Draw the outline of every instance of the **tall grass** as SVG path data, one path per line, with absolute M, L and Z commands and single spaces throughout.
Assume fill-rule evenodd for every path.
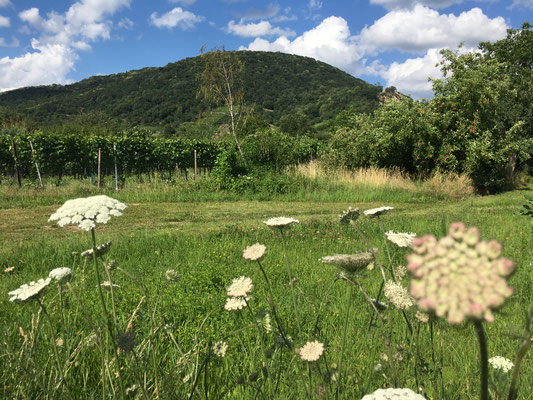
M 320 163 L 315 161 L 306 164 L 302 164 L 295 168 L 292 173 L 300 177 L 340 184 L 351 190 L 363 189 L 368 187 L 375 188 L 383 188 L 389 190 L 394 190 L 409 191 L 415 193 L 421 193 L 428 192 L 438 196 L 442 196 L 453 199 L 458 199 L 470 196 L 475 192 L 470 179 L 466 174 L 459 175 L 452 173 L 442 173 L 438 171 L 434 172 L 429 178 L 421 179 L 414 179 L 398 169 L 390 169 L 370 167 L 353 170 L 340 169 L 326 169 L 322 167 Z
M 517 263 L 517 272 L 509 280 L 516 293 L 487 328 L 489 356 L 500 355 L 512 360 L 522 339 L 513 334 L 523 335 L 523 314 L 533 302 L 529 261 L 532 256 L 528 220 L 499 205 L 496 197 L 488 203 L 471 200 L 441 204 L 404 204 L 382 217 L 384 230 L 376 220 L 361 216 L 356 224 L 366 240 L 353 228 L 339 224 L 335 212 L 306 219 L 282 234 L 261 224 L 273 213 L 267 207 L 252 216 L 231 215 L 214 230 L 201 229 L 210 222 L 196 216 L 209 211 L 201 203 L 194 213 L 197 230 L 185 232 L 170 228 L 154 231 L 152 216 L 145 216 L 138 208 L 157 207 L 156 203 L 139 205 L 133 216 L 146 225 L 133 231 L 128 214 L 134 207 L 126 209 L 123 216 L 97 229 L 98 242 L 114 241 L 104 260 L 107 266 L 113 258 L 119 267 L 136 278 L 132 279 L 117 269 L 106 271 L 120 288 L 103 296 L 109 311 L 114 303 L 119 333 L 134 332 L 133 350 L 116 351 L 110 343 L 95 342 L 94 331 L 105 329 L 95 265 L 78 254 L 94 245 L 90 233 L 74 230 L 60 236 L 43 234 L 20 243 L 6 243 L 7 249 L 0 253 L 0 294 L 0 322 L 4 328 L 1 344 L 0 378 L 5 398 L 46 399 L 68 397 L 67 385 L 79 398 L 102 398 L 104 382 L 108 399 L 122 395 L 116 373 L 123 379 L 125 397 L 210 399 L 214 398 L 327 398 L 356 399 L 380 387 L 409 387 L 429 398 L 479 399 L 479 365 L 473 328 L 468 323 L 455 328 L 438 319 L 433 325 L 416 322 L 415 309 L 406 312 L 414 333 L 409 331 L 404 315 L 390 306 L 383 312 L 383 322 L 373 316 L 375 312 L 361 291 L 348 289 L 349 282 L 340 278 L 336 267 L 317 262 L 320 257 L 337 253 L 352 253 L 376 245 L 379 249 L 375 267 L 356 279 L 370 296 L 377 296 L 382 279 L 378 264 L 394 268 L 405 263 L 406 250 L 390 248 L 390 264 L 383 230 L 405 231 L 443 236 L 451 222 L 460 220 L 479 227 L 484 238 L 496 238 L 503 244 L 503 254 Z M 43 277 L 58 266 L 70 266 L 74 272 L 71 286 L 75 295 L 51 290 L 42 298 L 53 323 L 60 366 L 55 361 L 51 338 L 37 304 L 10 304 L 6 293 L 24 283 Z M 225 311 L 226 287 L 238 276 L 249 276 L 255 284 L 247 307 L 239 311 Z M 522 362 L 519 399 L 527 399 L 533 388 L 533 365 L 529 354 Z M 311 341 L 324 343 L 324 352 L 317 361 L 308 364 L 294 351 Z M 260 266 L 243 260 L 242 249 L 257 242 L 267 245 L 267 253 Z M 263 310 L 271 313 L 272 332 L 267 332 L 254 318 Z M 212 347 L 222 340 L 229 346 L 224 357 L 216 356 Z M 273 304 L 291 345 L 286 344 L 274 319 Z M 174 269 L 180 277 L 177 282 L 165 281 L 166 270 Z M 506 207 L 515 205 L 517 194 L 505 201 Z M 40 222 L 26 229 L 42 231 Z M 66 229 L 51 225 L 50 232 Z M 508 375 L 501 385 L 509 385 Z

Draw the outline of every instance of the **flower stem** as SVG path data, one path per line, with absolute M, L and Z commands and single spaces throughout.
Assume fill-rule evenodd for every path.
M 95 273 L 97 278 L 99 294 L 107 324 L 107 329 L 114 349 L 114 353 L 117 361 L 116 365 L 120 388 L 121 398 L 124 399 L 124 391 L 121 373 L 120 369 L 121 365 L 120 359 L 117 350 L 117 344 L 114 338 L 113 329 L 111 325 L 111 320 L 105 304 L 105 302 L 101 285 L 101 281 L 98 266 L 95 231 L 92 227 L 91 233 L 93 244 L 93 257 L 95 268 Z M 107 351 L 105 351 L 106 357 L 106 364 L 109 364 L 108 355 Z M 116 313 L 113 314 L 114 318 L 116 322 Z M 112 293 L 112 300 L 114 300 L 113 291 Z M 110 280 L 111 290 L 112 290 L 112 283 Z M 113 308 L 114 311 L 114 301 L 112 302 Z M 116 330 L 118 330 L 118 328 L 115 323 Z
M 74 398 L 67 384 L 63 373 L 63 369 L 61 366 L 59 355 L 57 349 L 57 343 L 55 334 L 51 320 L 49 315 L 40 299 L 37 300 L 48 322 L 52 341 L 52 347 L 55 355 L 58 371 L 60 374 L 62 383 L 66 389 L 71 399 L 75 399 Z
M 533 336 L 531 330 L 531 326 L 533 323 L 533 304 L 532 304 L 529 311 L 524 334 L 524 338 L 518 352 L 516 357 L 508 395 L 507 400 L 516 400 L 518 393 L 518 379 L 520 367 L 522 361 L 529 348 L 533 342 Z
M 339 397 L 339 389 L 342 382 L 342 371 L 344 354 L 346 350 L 346 338 L 348 329 L 349 315 L 352 302 L 353 290 L 354 285 L 350 285 L 347 291 L 347 301 L 348 303 L 346 308 L 344 328 L 343 334 L 341 355 L 338 369 L 339 373 L 339 378 L 337 387 L 336 392 L 336 399 L 340 398 Z
M 488 357 L 487 342 L 486 337 L 482 323 L 482 321 L 478 320 L 474 320 L 474 324 L 478 339 L 480 350 L 480 368 L 481 372 L 480 381 L 480 400 L 488 400 Z

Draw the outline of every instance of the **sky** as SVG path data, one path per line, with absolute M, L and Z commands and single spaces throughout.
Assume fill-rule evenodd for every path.
M 400 91 L 415 98 L 431 98 L 432 92 L 428 77 L 440 78 L 438 64 L 441 48 L 457 49 L 462 42 L 461 51 L 475 51 L 480 41 L 496 41 L 505 37 L 508 28 L 519 29 L 524 21 L 533 22 L 533 0 L 282 0 L 274 1 L 235 0 L 0 0 L 0 91 L 29 86 L 72 83 L 95 75 L 105 75 L 148 67 L 159 67 L 182 59 L 199 55 L 202 47 L 209 49 L 276 51 L 312 57 L 332 65 L 369 83 L 395 87 Z

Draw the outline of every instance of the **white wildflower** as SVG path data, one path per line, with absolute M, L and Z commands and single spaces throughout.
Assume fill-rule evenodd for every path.
M 173 269 L 170 269 L 166 271 L 165 276 L 166 274 L 166 279 L 169 281 L 175 282 L 179 280 L 179 275 L 177 271 Z
M 230 297 L 229 299 L 228 297 L 224 307 L 226 311 L 235 311 L 240 310 L 245 307 L 247 306 L 246 302 L 244 298 L 240 298 Z
M 262 222 L 268 226 L 274 228 L 283 228 L 290 225 L 296 223 L 296 224 L 300 222 L 297 219 L 285 217 L 277 217 L 275 218 L 271 218 L 265 221 Z
M 374 259 L 374 254 L 371 252 L 359 252 L 361 253 L 349 254 L 335 254 L 331 256 L 326 256 L 319 259 L 319 261 L 324 263 L 333 264 L 343 269 L 347 272 L 351 273 L 362 270 L 368 266 Z
M 361 400 L 426 400 L 422 395 L 418 394 L 412 390 L 407 388 L 389 388 L 387 389 L 379 389 L 374 392 L 370 394 L 365 395 Z
M 79 228 L 86 231 L 90 231 L 92 229 L 96 226 L 93 220 L 89 219 L 83 219 L 78 225 Z
M 61 268 L 56 268 L 49 272 L 49 278 L 55 281 L 60 284 L 63 284 L 70 280 L 72 276 L 72 271 L 70 268 L 64 267 L 59 267 Z
M 342 224 L 346 225 L 350 223 L 351 221 L 355 221 L 359 218 L 360 212 L 359 208 L 353 209 L 351 208 L 353 207 L 349 207 L 349 208 L 338 215 L 339 221 Z
M 402 285 L 391 280 L 389 280 L 385 285 L 384 289 L 384 293 L 388 300 L 397 308 L 403 310 L 407 310 L 413 306 L 414 306 L 416 302 L 413 296 L 410 295 L 407 288 L 402 286 Z
M 242 276 L 239 278 L 235 278 L 232 283 L 227 289 L 227 295 L 231 297 L 246 297 L 253 289 L 253 284 L 251 278 Z
M 67 201 L 54 213 L 50 216 L 49 221 L 58 221 L 58 225 L 62 227 L 66 225 L 73 224 L 77 225 L 82 229 L 88 231 L 94 228 L 96 223 L 101 224 L 105 224 L 110 220 L 110 216 L 118 216 L 122 215 L 121 211 L 128 207 L 123 203 L 104 195 L 100 195 L 84 198 L 73 199 Z
M 505 373 L 509 372 L 514 366 L 514 364 L 508 359 L 504 357 L 500 356 L 491 357 L 488 361 L 491 366 L 496 370 L 500 370 Z
M 257 317 L 257 322 L 260 327 L 267 333 L 269 333 L 272 331 L 271 318 L 270 314 L 263 309 L 259 314 Z
M 385 213 L 390 210 L 394 209 L 394 207 L 387 206 L 383 206 L 383 207 L 374 208 L 374 209 L 365 210 L 364 213 L 365 215 L 373 217 L 381 215 Z
M 22 284 L 19 288 L 7 293 L 11 296 L 10 301 L 13 302 L 25 302 L 32 299 L 39 297 L 46 289 L 50 283 L 52 279 L 49 278 L 45 279 L 40 279 L 36 282 L 32 281 L 28 284 Z
M 247 247 L 243 250 L 243 258 L 250 261 L 259 261 L 265 256 L 266 252 L 266 246 L 262 244 L 256 243 L 255 244 Z
M 303 347 L 298 350 L 302 360 L 310 362 L 318 360 L 324 351 L 324 347 L 323 343 L 316 341 L 312 342 L 307 342 Z
M 108 281 L 105 281 L 100 284 L 101 288 L 108 290 L 111 290 L 111 288 L 116 289 L 116 288 L 120 288 L 120 286 L 116 284 L 112 283 Z
M 422 311 L 418 310 L 415 316 L 418 321 L 422 323 L 426 323 L 429 322 L 429 314 Z
M 388 240 L 390 241 L 399 247 L 404 248 L 408 248 L 406 247 L 412 248 L 413 239 L 416 237 L 416 233 L 398 232 L 389 231 L 385 233 L 385 234 Z
M 213 351 L 216 356 L 223 358 L 225 355 L 228 348 L 228 344 L 223 341 L 218 341 L 213 347 Z
M 96 256 L 98 257 L 102 256 L 108 252 L 110 247 L 113 241 L 109 241 L 100 245 L 96 246 Z M 93 249 L 89 249 L 79 254 L 83 257 L 89 257 L 93 255 Z

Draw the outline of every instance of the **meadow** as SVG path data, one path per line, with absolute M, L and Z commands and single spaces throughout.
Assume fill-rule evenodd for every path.
M 358 399 L 380 388 L 408 388 L 428 399 L 480 399 L 480 354 L 475 325 L 470 319 L 456 325 L 434 316 L 423 322 L 416 305 L 401 309 L 381 293 L 383 275 L 407 288 L 410 277 L 398 278 L 412 248 L 400 248 L 384 237 L 387 230 L 445 237 L 452 223 L 459 221 L 479 229 L 482 239 L 499 241 L 503 256 L 515 262 L 515 271 L 507 281 L 514 292 L 494 315 L 494 322 L 483 323 L 488 343 L 488 357 L 502 356 L 516 363 L 516 354 L 532 322 L 531 221 L 517 211 L 531 187 L 491 196 L 476 196 L 462 178 L 437 176 L 423 182 L 373 169 L 329 176 L 312 165 L 287 173 L 291 189 L 281 194 L 244 192 L 234 193 L 213 190 L 208 175 L 195 180 L 131 179 L 117 193 L 109 182 L 99 191 L 88 182 L 64 179 L 64 184 L 28 185 L 20 189 L 6 180 L 0 186 L 0 293 L 0 321 L 2 329 L 0 379 L 3 383 L 1 397 L 13 399 L 99 398 L 224 399 Z M 104 194 L 126 204 L 122 213 L 86 232 L 75 225 L 60 226 L 49 219 L 66 200 Z M 72 269 L 71 280 L 60 284 L 51 281 L 45 294 L 23 303 L 11 302 L 7 293 L 44 277 L 59 266 Z M 369 253 L 373 261 L 353 274 L 318 259 L 336 254 Z M 505 399 L 515 367 L 508 372 L 489 366 L 489 396 L 494 399 Z M 533 364 L 530 354 L 525 354 L 520 369 L 517 399 L 533 399 Z M 250 278 L 254 288 L 244 286 L 246 295 L 233 297 L 241 301 L 240 309 L 227 311 L 228 289 L 238 277 Z M 257 261 L 244 259 L 242 251 L 259 242 L 267 248 Z M 263 222 L 279 215 L 299 220 L 283 228 L 271 228 Z M 346 224 L 340 223 L 338 215 L 350 207 L 360 209 L 359 217 Z M 82 256 L 81 252 L 110 241 L 106 254 Z M 366 216 L 362 211 L 384 206 L 394 207 L 379 217 Z M 110 290 L 98 290 L 103 280 L 118 285 Z M 323 351 L 313 355 L 308 344 L 323 345 Z M 379 294 L 381 303 L 368 301 Z

